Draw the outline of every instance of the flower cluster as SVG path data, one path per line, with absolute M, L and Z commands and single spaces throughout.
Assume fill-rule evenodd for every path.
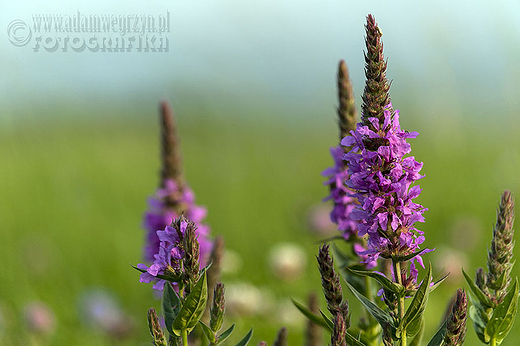
M 165 277 L 171 277 L 173 281 L 179 281 L 182 271 L 182 260 L 184 257 L 183 241 L 188 223 L 183 217 L 173 222 L 171 226 L 167 226 L 163 229 L 156 232 L 159 242 L 158 252 L 154 256 L 154 263 L 149 267 L 143 264 L 138 264 L 138 269 L 145 270 L 140 277 L 140 282 L 148 283 L 157 280 L 153 287 L 155 290 L 163 290 L 165 283 L 170 280 L 165 280 Z
M 415 131 L 411 133 L 401 130 L 399 122 L 399 112 L 392 109 L 391 103 L 385 109 L 381 120 L 375 117 L 368 118 L 369 126 L 359 122 L 356 130 L 342 140 L 342 145 L 352 147 L 351 151 L 343 156 L 348 163 L 348 170 L 349 178 L 346 182 L 347 186 L 356 191 L 351 197 L 357 198 L 359 203 L 351 214 L 352 219 L 358 222 L 358 235 L 363 236 L 368 234 L 368 249 L 363 253 L 369 256 L 369 260 L 374 260 L 381 256 L 385 257 L 409 255 L 419 249 L 419 245 L 424 242 L 423 232 L 415 228 L 415 221 L 424 222 L 423 212 L 427 210 L 423 206 L 412 201 L 421 191 L 419 186 L 410 187 L 412 183 L 423 177 L 419 174 L 422 164 L 417 162 L 413 156 L 404 158 L 411 150 L 410 145 L 405 141 L 409 138 L 414 138 L 418 135 Z M 418 255 L 417 259 L 422 266 L 422 261 Z
M 171 223 L 171 226 L 166 226 L 164 230 L 157 231 L 157 236 L 160 242 L 158 252 L 154 256 L 154 263 L 149 267 L 143 264 L 137 266 L 142 272 L 140 279 L 141 282 L 147 283 L 157 280 L 153 288 L 157 290 L 163 290 L 166 281 L 183 284 L 185 294 L 188 294 L 192 287 L 199 278 L 199 270 L 200 266 L 199 259 L 200 248 L 196 232 L 197 228 L 196 223 L 181 216 Z
M 212 247 L 212 243 L 209 237 L 209 227 L 202 222 L 206 215 L 206 209 L 202 207 L 195 205 L 195 196 L 191 189 L 185 185 L 181 188 L 178 183 L 171 179 L 167 179 L 164 183 L 164 186 L 158 189 L 155 196 L 148 200 L 149 209 L 144 216 L 144 227 L 147 231 L 147 235 L 146 244 L 144 250 L 144 256 L 145 260 L 151 262 L 155 261 L 155 255 L 159 253 L 161 240 L 158 231 L 163 230 L 169 226 L 175 218 L 179 217 L 183 211 L 185 217 L 191 220 L 197 224 L 197 234 L 200 245 L 200 257 L 201 267 L 206 266 Z
M 325 201 L 332 200 L 334 204 L 333 210 L 330 215 L 332 221 L 338 225 L 338 230 L 341 231 L 345 240 L 349 239 L 351 235 L 356 233 L 356 225 L 358 224 L 349 217 L 355 206 L 355 199 L 350 196 L 353 192 L 344 184 L 348 178 L 348 173 L 342 158 L 344 154 L 344 149 L 340 146 L 332 147 L 330 151 L 334 162 L 334 166 L 324 170 L 322 174 L 329 178 L 323 183 L 330 186 L 330 195 L 323 200 Z

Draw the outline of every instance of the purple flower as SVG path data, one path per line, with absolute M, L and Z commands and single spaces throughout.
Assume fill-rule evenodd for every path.
M 381 119 L 370 117 L 364 122 L 358 124 L 356 130 L 342 140 L 342 145 L 352 147 L 351 151 L 343 156 L 348 165 L 348 178 L 345 184 L 356 192 L 349 196 L 355 198 L 360 202 L 351 213 L 351 218 L 357 222 L 359 236 L 368 235 L 368 246 L 366 250 L 359 253 L 368 256 L 367 261 L 374 261 L 380 256 L 386 257 L 407 255 L 417 251 L 424 240 L 423 232 L 414 227 L 416 222 L 424 222 L 423 214 L 427 209 L 412 200 L 420 195 L 421 190 L 419 186 L 410 186 L 417 180 L 423 178 L 419 173 L 423 163 L 419 163 L 412 157 L 403 157 L 412 150 L 406 140 L 418 136 L 416 132 L 411 133 L 401 130 L 399 122 L 399 112 L 392 109 L 392 105 L 388 104 Z M 412 262 L 410 270 L 415 274 L 415 266 Z M 415 259 L 422 265 L 422 259 L 418 255 Z
M 351 189 L 346 186 L 345 183 L 348 178 L 347 168 L 342 160 L 344 149 L 340 146 L 331 148 L 330 152 L 334 162 L 334 166 L 329 168 L 322 172 L 322 175 L 328 177 L 324 184 L 330 186 L 330 195 L 323 200 L 325 201 L 332 200 L 334 204 L 334 208 L 330 214 L 331 221 L 337 224 L 339 229 L 342 233 L 344 238 L 348 240 L 352 234 L 356 234 L 356 221 L 352 220 L 350 216 L 351 212 L 354 210 L 356 201 L 351 197 L 353 193 Z
M 149 283 L 153 281 L 156 281 L 153 287 L 156 290 L 162 291 L 167 280 L 157 276 L 169 277 L 173 280 L 181 275 L 181 262 L 184 256 L 183 241 L 184 234 L 188 223 L 183 217 L 179 223 L 180 227 L 177 229 L 171 226 L 166 226 L 162 231 L 160 230 L 156 232 L 159 242 L 158 252 L 154 256 L 154 263 L 149 267 L 143 264 L 138 264 L 138 269 L 147 270 L 140 275 L 140 282 Z
M 179 184 L 172 179 L 166 179 L 164 183 L 164 187 L 158 189 L 155 195 L 148 200 L 149 210 L 144 214 L 143 226 L 147 230 L 146 243 L 144 250 L 144 259 L 149 262 L 157 261 L 155 256 L 161 251 L 159 234 L 158 230 L 163 230 L 172 223 L 173 220 L 184 213 L 184 216 L 197 224 L 197 234 L 200 245 L 200 262 L 201 268 L 207 265 L 212 246 L 212 242 L 209 238 L 209 234 L 210 230 L 208 226 L 202 223 L 206 215 L 206 209 L 202 207 L 195 205 L 195 196 L 192 190 L 186 185 L 180 187 Z

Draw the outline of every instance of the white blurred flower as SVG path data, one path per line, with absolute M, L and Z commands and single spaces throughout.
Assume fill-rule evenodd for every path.
M 293 305 L 293 303 L 285 299 L 284 299 L 282 303 L 277 304 L 278 306 L 277 311 L 277 315 L 279 319 L 279 324 L 292 327 L 292 329 L 297 328 L 301 328 L 305 325 L 306 319 L 302 313 Z
M 272 298 L 267 292 L 261 290 L 255 286 L 248 283 L 240 282 L 238 283 L 226 285 L 226 292 L 225 296 L 226 302 L 226 310 L 232 315 L 246 316 L 251 315 L 260 314 L 270 309 Z
M 45 304 L 41 302 L 34 302 L 27 305 L 24 310 L 24 315 L 25 321 L 29 330 L 35 333 L 42 334 L 48 334 L 52 333 L 55 329 L 55 316 L 52 310 Z
M 271 249 L 269 256 L 269 264 L 271 269 L 278 278 L 285 281 L 293 280 L 299 278 L 305 269 L 306 265 L 306 255 L 304 250 L 300 246 L 289 243 L 283 243 L 277 245 Z
M 230 249 L 226 249 L 224 253 L 222 264 L 222 273 L 230 275 L 234 275 L 236 274 L 241 270 L 242 266 L 242 259 L 240 255 L 236 252 L 235 251 Z
M 133 322 L 121 309 L 115 297 L 107 291 L 99 289 L 85 291 L 80 299 L 79 308 L 84 321 L 88 326 L 99 329 L 117 339 L 122 339 L 126 337 L 132 332 L 133 326 Z

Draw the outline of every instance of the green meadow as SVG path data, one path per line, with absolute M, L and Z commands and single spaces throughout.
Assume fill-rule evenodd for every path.
M 152 293 L 151 285 L 139 283 L 139 274 L 130 265 L 140 263 L 144 234 L 141 223 L 147 197 L 153 193 L 158 183 L 159 157 L 158 118 L 153 109 L 144 114 L 120 114 L 112 108 L 109 117 L 89 117 L 86 113 L 52 118 L 42 116 L 0 127 L 0 254 L 2 271 L 0 281 L 0 345 L 150 345 L 145 315 L 150 306 L 160 310 L 160 302 Z M 238 326 L 230 341 L 237 341 L 253 326 L 252 346 L 263 340 L 271 343 L 282 324 L 289 328 L 289 345 L 303 345 L 304 322 L 290 304 L 290 297 L 305 303 L 308 292 L 317 291 L 324 306 L 315 258 L 320 238 L 309 230 L 308 213 L 328 192 L 319 173 L 331 164 L 328 148 L 338 143 L 333 108 L 329 112 L 303 121 L 275 121 L 286 116 L 282 113 L 263 119 L 261 115 L 244 118 L 237 115 L 221 118 L 205 111 L 178 115 L 186 178 L 197 195 L 197 204 L 206 206 L 213 235 L 222 234 L 228 247 L 240 256 L 242 265 L 238 272 L 224 275 L 224 284 L 244 282 L 254 285 L 267 294 L 261 314 L 229 316 L 224 327 L 235 321 Z M 486 263 L 486 249 L 489 244 L 501 191 L 510 188 L 518 197 L 520 189 L 520 121 L 473 119 L 469 114 L 438 117 L 409 109 L 402 111 L 401 120 L 403 129 L 420 132 L 420 137 L 411 141 L 413 156 L 424 163 L 419 202 L 428 208 L 422 228 L 425 232 L 427 247 L 437 249 L 423 258 L 434 265 L 436 279 L 450 269 L 450 279 L 430 296 L 427 312 L 426 338 L 433 335 L 451 297 L 463 283 L 460 273 L 461 264 L 471 273 Z M 126 339 L 116 340 L 99 330 L 84 324 L 78 307 L 81 294 L 90 289 L 103 289 L 113 293 L 128 318 L 131 332 Z M 304 274 L 292 281 L 280 281 L 269 268 L 268 255 L 273 246 L 283 242 L 296 244 L 306 251 L 307 260 Z M 23 315 L 25 304 L 36 301 L 44 302 L 55 314 L 55 331 L 46 338 L 38 338 L 26 331 Z M 359 315 L 359 305 L 345 288 L 351 307 L 353 324 Z M 502 345 L 515 345 L 520 335 L 520 328 L 515 327 Z M 468 320 L 467 346 L 479 344 L 471 324 Z M 294 319 L 284 317 L 285 313 L 295 315 Z M 518 264 L 513 273 L 520 274 Z

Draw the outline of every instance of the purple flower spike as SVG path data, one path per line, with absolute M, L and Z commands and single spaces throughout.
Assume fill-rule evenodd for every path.
M 405 141 L 409 138 L 415 138 L 418 133 L 411 133 L 401 130 L 399 122 L 399 112 L 389 104 L 385 108 L 382 120 L 372 117 L 367 119 L 368 126 L 360 122 L 355 131 L 351 132 L 352 136 L 345 137 L 342 141 L 342 145 L 351 146 L 351 151 L 343 156 L 349 167 L 348 171 L 349 177 L 345 184 L 356 192 L 351 195 L 359 201 L 351 215 L 358 223 L 358 232 L 360 236 L 368 235 L 368 248 L 359 254 L 368 256 L 367 261 L 376 259 L 380 256 L 387 257 L 408 255 L 418 250 L 424 239 L 423 232 L 414 227 L 416 222 L 424 222 L 423 214 L 427 209 L 412 200 L 420 195 L 421 190 L 419 186 L 410 186 L 417 180 L 423 177 L 419 174 L 422 164 L 415 161 L 414 157 L 403 157 L 411 151 L 410 145 Z M 421 264 L 422 260 L 417 257 L 417 261 Z
M 353 192 L 344 184 L 348 177 L 347 168 L 342 159 L 342 155 L 350 149 L 340 146 L 331 148 L 330 152 L 334 162 L 334 166 L 323 171 L 322 175 L 328 178 L 324 184 L 330 186 L 330 195 L 323 200 L 325 201 L 332 200 L 334 204 L 333 210 L 330 214 L 331 221 L 338 225 L 338 230 L 342 232 L 344 239 L 349 240 L 350 236 L 356 233 L 356 222 L 351 219 L 350 214 L 354 208 L 356 201 L 350 196 Z M 357 112 L 355 106 L 353 88 L 350 79 L 348 69 L 343 59 L 339 64 L 337 77 L 339 105 L 337 110 L 340 139 L 348 135 L 350 131 L 355 129 L 357 120 Z

